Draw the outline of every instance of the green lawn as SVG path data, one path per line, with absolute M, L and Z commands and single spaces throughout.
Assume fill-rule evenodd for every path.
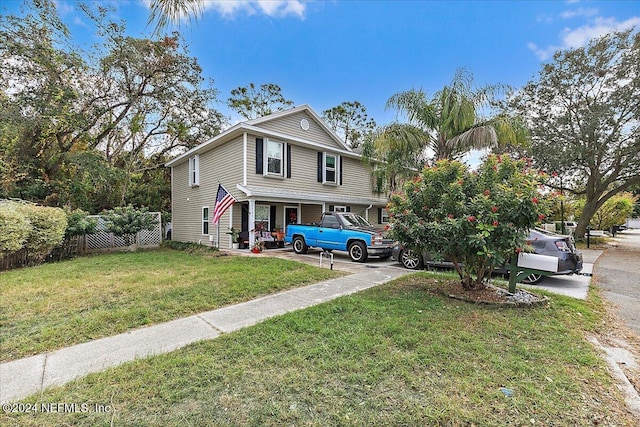
M 97 413 L 0 415 L 0 424 L 27 426 L 69 425 L 166 426 L 304 426 L 388 426 L 635 426 L 636 422 L 623 409 L 622 399 L 603 362 L 583 336 L 602 327 L 603 304 L 592 289 L 588 302 L 553 295 L 548 308 L 524 309 L 491 308 L 449 299 L 434 290 L 447 282 L 446 276 L 421 272 L 363 292 L 272 319 L 214 340 L 195 344 L 171 353 L 129 363 L 48 391 L 24 402 L 60 402 L 104 405 L 111 412 Z
M 0 273 L 0 361 L 11 360 L 123 332 L 146 325 L 167 321 L 290 288 L 313 283 L 341 275 L 342 273 L 281 259 L 260 257 L 214 256 L 210 253 L 191 253 L 163 248 L 156 250 L 108 254 L 77 258 L 69 261 Z

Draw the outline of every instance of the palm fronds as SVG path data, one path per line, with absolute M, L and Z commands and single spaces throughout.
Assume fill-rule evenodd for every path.
M 190 19 L 197 18 L 201 15 L 204 8 L 204 0 L 151 0 L 150 5 L 150 16 L 148 21 L 148 25 L 155 21 L 156 25 L 153 34 L 157 34 L 165 29 L 170 22 L 175 25 L 179 25 L 181 21 L 186 18 Z

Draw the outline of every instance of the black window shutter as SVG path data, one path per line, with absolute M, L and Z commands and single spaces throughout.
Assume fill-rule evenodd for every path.
M 334 211 L 334 205 L 329 205 L 329 210 L 330 212 Z
M 350 206 L 346 206 L 346 212 L 351 212 L 351 210 Z
M 286 171 L 287 169 L 286 176 L 287 178 L 291 178 L 291 145 L 289 144 L 286 145 L 287 149 L 286 156 L 287 162 L 287 166 Z
M 323 166 L 323 153 L 318 151 L 317 156 L 317 182 L 323 182 L 323 170 L 322 172 Z
M 382 208 L 378 208 L 378 224 L 382 223 Z
M 271 205 L 270 208 L 270 225 L 272 230 L 275 229 L 276 223 L 276 207 L 275 205 Z
M 343 172 L 342 161 L 341 156 L 338 156 L 339 168 L 339 185 L 342 185 L 343 183 L 343 176 L 342 178 Z
M 261 138 L 256 138 L 256 174 L 263 174 L 263 139 Z
M 248 204 L 242 204 L 241 215 L 241 231 L 244 232 L 249 230 L 248 221 Z

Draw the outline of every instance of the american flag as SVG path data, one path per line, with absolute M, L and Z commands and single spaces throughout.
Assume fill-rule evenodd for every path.
M 237 200 L 220 184 L 219 184 L 213 216 L 212 220 L 213 224 L 218 224 L 219 219 L 230 206 L 234 204 Z

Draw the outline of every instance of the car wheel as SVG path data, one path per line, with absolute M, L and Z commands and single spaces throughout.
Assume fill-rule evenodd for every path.
M 418 255 L 413 251 L 409 249 L 403 249 L 400 255 L 400 262 L 405 268 L 415 270 L 423 268 L 423 262 L 422 257 Z
M 348 252 L 350 257 L 352 261 L 357 262 L 363 263 L 367 261 L 368 255 L 366 247 L 364 243 L 360 242 L 353 242 L 349 247 Z
M 299 236 L 296 236 L 293 240 L 293 248 L 295 253 L 300 254 L 306 254 L 308 250 L 308 247 L 303 237 Z
M 521 283 L 533 285 L 538 283 L 542 281 L 543 280 L 545 276 L 538 274 L 533 273 L 535 274 L 531 274 L 523 279 Z

